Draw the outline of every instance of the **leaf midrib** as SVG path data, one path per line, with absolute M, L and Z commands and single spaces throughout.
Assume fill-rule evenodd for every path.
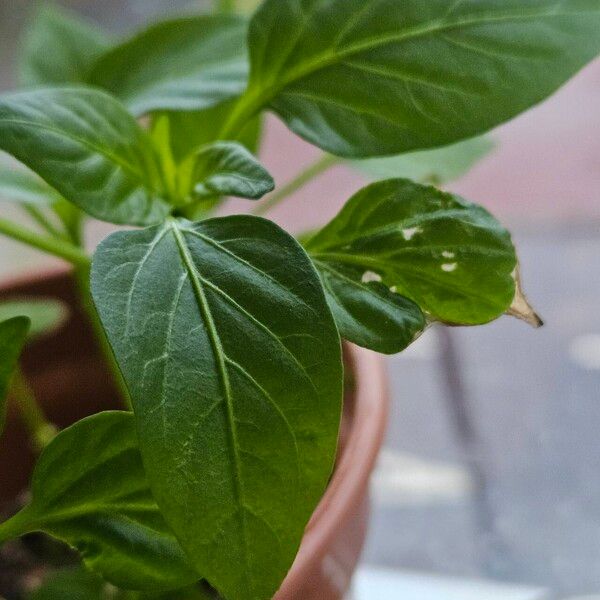
M 235 467 L 233 473 L 234 488 L 242 532 L 244 554 L 245 568 L 243 575 L 249 584 L 251 570 L 248 557 L 248 539 L 245 512 L 244 492 L 238 448 L 237 431 L 233 406 L 233 399 L 227 365 L 227 360 L 210 307 L 207 300 L 200 274 L 197 272 L 188 247 L 176 221 L 171 220 L 170 225 L 185 268 L 188 274 L 200 312 L 205 323 L 218 369 L 225 401 L 228 425 L 227 429 L 233 462 Z
M 299 80 L 347 58 L 365 51 L 370 50 L 393 43 L 399 43 L 463 27 L 467 28 L 482 25 L 514 21 L 521 21 L 538 18 L 548 18 L 590 15 L 596 15 L 600 13 L 600 9 L 596 11 L 566 12 L 530 10 L 528 14 L 510 12 L 487 17 L 473 16 L 449 21 L 439 20 L 406 30 L 400 33 L 394 33 L 384 36 L 372 37 L 355 44 L 351 44 L 342 51 L 336 50 L 331 50 L 323 52 L 310 61 L 291 70 L 288 75 L 276 83 L 265 88 L 260 93 L 260 83 L 258 93 L 255 98 L 249 101 L 250 105 L 262 106 L 269 103 L 278 93 Z M 282 65 L 286 62 L 295 47 L 294 45 Z

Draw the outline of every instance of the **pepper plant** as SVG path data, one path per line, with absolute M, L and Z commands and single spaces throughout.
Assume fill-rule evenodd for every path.
M 233 14 L 233 2 L 222 2 L 217 12 L 163 21 L 118 41 L 56 9 L 43 9 L 26 36 L 21 72 L 22 90 L 0 96 L 0 148 L 28 168 L 4 167 L 0 181 L 3 195 L 23 203 L 44 234 L 0 217 L 0 232 L 72 263 L 85 305 L 122 390 L 125 410 L 94 415 L 57 434 L 44 448 L 32 478 L 30 504 L 0 526 L 0 543 L 33 531 L 42 531 L 78 549 L 86 565 L 113 585 L 138 595 L 165 590 L 183 599 L 201 579 L 228 600 L 258 600 L 272 597 L 292 564 L 308 520 L 327 485 L 334 464 L 341 415 L 343 374 L 340 338 L 388 355 L 402 351 L 433 323 L 476 326 L 510 313 L 537 324 L 537 318 L 519 291 L 517 256 L 509 234 L 486 209 L 440 189 L 435 161 L 456 160 L 483 142 L 462 142 L 487 131 L 543 100 L 600 52 L 600 4 L 599 0 L 265 0 L 251 16 Z M 261 215 L 319 173 L 339 162 L 388 177 L 359 190 L 329 224 L 297 239 Z M 262 203 L 248 203 L 250 214 L 220 217 L 214 213 L 230 195 L 257 201 L 274 189 L 274 181 L 256 157 L 264 112 L 274 112 L 291 130 L 325 152 L 320 160 Z M 27 330 L 27 319 L 16 317 L 0 324 L 0 394 L 4 396 Z M 83 245 L 82 225 L 88 216 L 124 227 L 103 241 L 90 259 Z M 434 167 L 426 182 L 406 179 L 407 160 L 421 161 L 425 155 Z M 423 151 L 458 143 L 447 150 Z

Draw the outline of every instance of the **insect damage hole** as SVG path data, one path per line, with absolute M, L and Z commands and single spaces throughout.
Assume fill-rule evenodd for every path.
M 441 269 L 445 272 L 451 272 L 455 271 L 457 267 L 457 263 L 455 262 L 453 263 L 445 263 L 441 265 Z

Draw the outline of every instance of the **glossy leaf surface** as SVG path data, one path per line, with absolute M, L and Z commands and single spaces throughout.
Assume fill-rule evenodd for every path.
M 315 260 L 315 264 L 320 272 L 327 298 L 341 336 L 358 345 L 381 353 L 392 354 L 400 352 L 413 342 L 426 325 L 425 318 L 419 307 L 412 301 L 392 291 L 380 282 L 375 275 L 371 280 L 367 271 L 365 276 L 362 270 L 338 264 Z
M 74 546 L 81 554 L 87 566 L 101 574 L 108 581 L 126 589 L 150 590 L 178 588 L 199 579 L 188 565 L 183 552 L 161 516 L 149 489 L 138 448 L 133 414 L 124 412 L 105 412 L 86 418 L 58 434 L 43 452 L 35 468 L 31 484 L 32 499 L 29 505 L 9 521 L 0 526 L 0 537 L 8 530 L 17 536 L 32 531 L 43 531 Z
M 161 221 L 169 213 L 169 206 L 161 197 L 163 184 L 159 166 L 151 141 L 147 135 L 118 101 L 102 92 L 83 88 L 50 88 L 9 94 L 0 97 L 0 148 L 24 163 L 67 199 L 96 218 L 120 224 L 142 225 Z
M 205 15 L 165 21 L 137 34 L 132 38 L 103 55 L 94 66 L 88 79 L 89 83 L 107 90 L 120 99 L 134 114 L 139 115 L 156 110 L 197 110 L 207 108 L 240 94 L 245 89 L 248 73 L 248 63 L 245 40 L 247 25 L 245 20 L 234 16 L 214 15 Z
M 305 526 L 328 481 L 334 460 L 340 418 L 342 373 L 339 338 L 315 268 L 297 242 L 273 223 L 256 217 L 238 216 L 194 222 L 170 220 L 162 226 L 140 231 L 115 233 L 100 245 L 93 262 L 92 285 L 94 299 L 132 396 L 144 461 L 158 504 L 201 576 L 231 600 L 272 598 L 295 557 Z
M 13 373 L 17 365 L 18 360 L 27 336 L 30 325 L 29 319 L 25 317 L 19 316 L 2 321 L 0 318 L 0 436 L 4 428 L 6 412 L 6 399 Z
M 364 157 L 394 154 L 444 145 L 485 132 L 544 99 L 600 52 L 600 5 L 597 0 L 428 0 L 265 0 L 250 24 L 251 80 L 244 108 L 249 114 L 268 105 L 300 136 L 334 154 L 349 157 Z
M 510 306 L 515 295 L 514 271 L 516 266 L 516 255 L 508 232 L 484 209 L 457 196 L 442 192 L 435 188 L 416 184 L 408 180 L 396 179 L 372 184 L 357 193 L 328 225 L 307 242 L 307 248 L 316 260 L 335 266 L 340 264 L 376 274 L 386 286 L 411 299 L 433 318 L 453 324 L 478 324 L 488 322 L 503 314 Z
M 96 59 L 110 47 L 110 41 L 107 34 L 70 12 L 53 4 L 40 6 L 25 33 L 20 66 L 20 77 L 22 84 L 27 86 L 42 85 L 53 85 L 84 82 L 91 66 Z
M 209 198 L 222 195 L 239 197 L 257 200 L 274 189 L 275 185 L 273 178 L 254 156 L 241 144 L 233 142 L 216 142 L 198 150 L 193 160 L 191 178 L 191 184 L 194 198 Z

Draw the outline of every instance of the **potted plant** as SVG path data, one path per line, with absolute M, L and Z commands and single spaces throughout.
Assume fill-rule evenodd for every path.
M 24 89 L 0 96 L 0 148 L 28 168 L 4 172 L 2 180 L 45 232 L 41 233 L 0 217 L 0 233 L 70 262 L 82 302 L 124 402 L 123 409 L 97 412 L 58 432 L 46 422 L 17 366 L 31 320 L 19 314 L 0 323 L 0 395 L 4 405 L 9 387 L 36 418 L 30 425 L 40 452 L 25 505 L 0 525 L 0 544 L 40 531 L 77 549 L 87 567 L 51 578 L 36 597 L 66 597 L 69 589 L 90 598 L 221 597 L 230 600 L 339 597 L 348 583 L 344 578 L 334 590 L 303 568 L 319 550 L 305 541 L 298 561 L 280 589 L 299 550 L 308 521 L 331 483 L 315 520 L 345 508 L 338 520 L 347 525 L 350 510 L 343 483 L 361 454 L 360 433 L 383 396 L 380 378 L 364 386 L 375 363 L 348 345 L 348 381 L 353 373 L 357 388 L 349 418 L 354 459 L 341 458 L 332 480 L 342 418 L 344 377 L 340 339 L 387 355 L 402 351 L 431 324 L 479 325 L 509 313 L 536 324 L 540 322 L 520 291 L 517 256 L 509 234 L 485 209 L 431 185 L 396 177 L 376 182 L 357 192 L 331 222 L 296 239 L 272 222 L 257 215 L 214 216 L 224 197 L 235 196 L 255 201 L 272 192 L 275 182 L 256 157 L 263 112 L 272 110 L 297 134 L 326 152 L 317 164 L 253 210 L 259 215 L 331 164 L 442 147 L 484 133 L 547 97 L 600 51 L 600 5 L 597 0 L 478 0 L 265 0 L 249 19 L 232 13 L 234 2 L 220 2 L 219 13 L 163 21 L 121 42 L 53 10 L 44 10 L 27 37 L 21 73 Z M 106 238 L 90 257 L 84 248 L 82 229 L 84 215 L 126 227 Z M 11 293 L 66 286 L 64 276 L 12 289 Z M 365 450 L 367 471 L 382 433 L 376 423 Z M 67 350 L 77 366 L 86 344 L 75 336 Z M 337 568 L 326 554 L 317 565 L 335 581 Z M 94 369 L 86 388 L 94 395 Z

